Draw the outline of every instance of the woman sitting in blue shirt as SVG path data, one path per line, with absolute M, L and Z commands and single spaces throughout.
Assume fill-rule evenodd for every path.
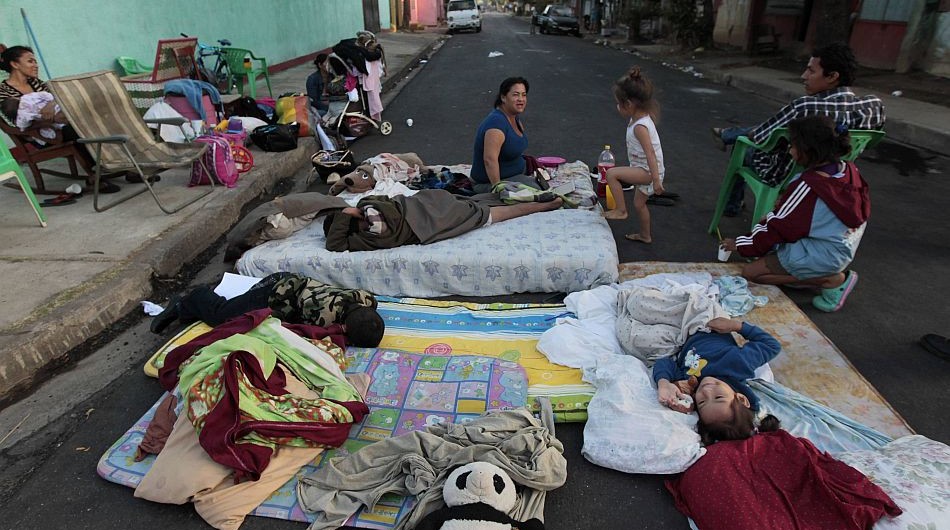
M 476 133 L 471 178 L 476 183 L 475 192 L 489 192 L 493 186 L 502 180 L 513 180 L 533 185 L 532 178 L 524 177 L 525 169 L 523 154 L 527 147 L 527 138 L 524 125 L 519 116 L 525 109 L 529 87 L 527 80 L 520 77 L 510 77 L 502 82 L 494 105 L 494 109 L 481 123 Z
M 327 75 L 327 64 L 328 54 L 320 53 L 312 63 L 317 67 L 316 71 L 309 75 L 306 81 L 306 88 L 310 101 L 311 106 L 315 108 L 321 117 L 327 114 L 329 110 L 329 102 L 324 93 L 325 89 L 325 79 Z

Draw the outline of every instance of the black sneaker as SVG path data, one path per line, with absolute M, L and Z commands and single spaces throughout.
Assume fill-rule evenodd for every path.
M 726 151 L 726 145 L 722 138 L 721 134 L 723 129 L 716 127 L 712 127 L 711 132 L 714 143 L 717 149 L 724 152 Z
M 180 299 L 179 297 L 172 297 L 169 301 L 165 309 L 159 314 L 154 317 L 150 324 L 150 331 L 156 334 L 160 334 L 173 322 L 178 319 L 181 310 Z
M 745 207 L 744 201 L 740 201 L 739 205 L 728 203 L 723 213 L 724 216 L 729 217 L 737 217 Z
M 931 353 L 945 360 L 950 360 L 950 339 L 936 334 L 925 334 L 919 341 L 922 347 Z
M 100 182 L 99 189 L 99 194 L 110 194 L 115 193 L 121 190 L 119 186 L 111 182 L 106 181 Z

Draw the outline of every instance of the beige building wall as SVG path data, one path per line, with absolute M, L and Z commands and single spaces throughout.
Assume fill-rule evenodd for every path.
M 714 42 L 718 44 L 725 44 L 745 49 L 748 41 L 748 22 L 751 6 L 751 0 L 725 0 L 720 6 L 717 12 L 713 36 Z

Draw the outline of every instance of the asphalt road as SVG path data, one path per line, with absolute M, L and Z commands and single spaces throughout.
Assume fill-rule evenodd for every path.
M 594 162 L 604 143 L 610 143 L 623 162 L 625 124 L 615 111 L 609 85 L 632 65 L 639 63 L 658 88 L 662 111 L 659 128 L 666 159 L 668 189 L 683 196 L 675 207 L 653 207 L 654 243 L 648 246 L 627 242 L 621 235 L 632 230 L 633 221 L 613 225 L 621 260 L 709 261 L 715 259 L 716 242 L 705 233 L 727 157 L 712 147 L 707 130 L 713 125 L 757 123 L 776 110 L 774 102 L 717 85 L 656 63 L 568 36 L 530 35 L 526 24 L 510 17 L 487 15 L 482 33 L 455 35 L 412 79 L 384 114 L 395 125 L 393 135 L 364 137 L 353 147 L 358 158 L 382 152 L 416 151 L 427 163 L 457 163 L 471 160 L 473 131 L 490 109 L 499 83 L 507 76 L 524 75 L 531 84 L 526 120 L 531 154 L 560 156 Z M 872 189 L 873 215 L 854 265 L 862 279 L 842 312 L 827 315 L 812 309 L 803 293 L 789 293 L 918 433 L 950 443 L 950 426 L 945 422 L 950 384 L 950 364 L 926 353 L 914 343 L 923 332 L 950 333 L 946 296 L 949 287 L 946 198 L 950 192 L 948 160 L 887 141 L 858 162 Z M 132 490 L 103 481 L 94 473 L 98 457 L 162 394 L 156 381 L 143 375 L 141 365 L 162 341 L 147 332 L 147 322 L 132 319 L 131 328 L 104 343 L 91 365 L 80 364 L 58 377 L 92 389 L 109 371 L 116 379 L 48 428 L 0 452 L 0 528 L 31 529 L 208 528 L 190 506 L 161 505 L 134 499 Z M 569 483 L 547 496 L 546 526 L 556 530 L 599 528 L 686 528 L 686 523 L 663 488 L 663 477 L 625 474 L 591 465 L 581 455 L 583 425 L 558 424 L 557 435 L 564 442 L 569 465 Z M 251 516 L 242 529 L 304 528 L 302 524 Z M 737 234 L 750 224 L 747 218 L 725 219 L 723 234 Z M 54 382 L 38 391 L 48 400 L 71 390 Z M 216 261 L 201 276 L 209 279 L 220 273 Z M 505 54 L 489 59 L 492 50 Z

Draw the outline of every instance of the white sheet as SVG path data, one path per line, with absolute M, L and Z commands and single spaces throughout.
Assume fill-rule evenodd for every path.
M 695 431 L 696 416 L 678 413 L 660 405 L 650 371 L 640 360 L 624 354 L 615 335 L 617 297 L 620 290 L 635 285 L 671 290 L 687 286 L 704 288 L 711 294 L 717 289 L 709 273 L 659 274 L 571 294 L 566 297 L 565 306 L 577 316 L 558 319 L 557 324 L 542 335 L 537 347 L 551 362 L 584 370 L 584 379 L 596 387 L 595 395 L 588 407 L 588 419 L 585 429 L 582 453 L 588 460 L 598 465 L 626 472 L 668 474 L 682 472 L 705 452 Z M 756 371 L 757 378 L 773 381 L 774 377 L 768 364 Z

